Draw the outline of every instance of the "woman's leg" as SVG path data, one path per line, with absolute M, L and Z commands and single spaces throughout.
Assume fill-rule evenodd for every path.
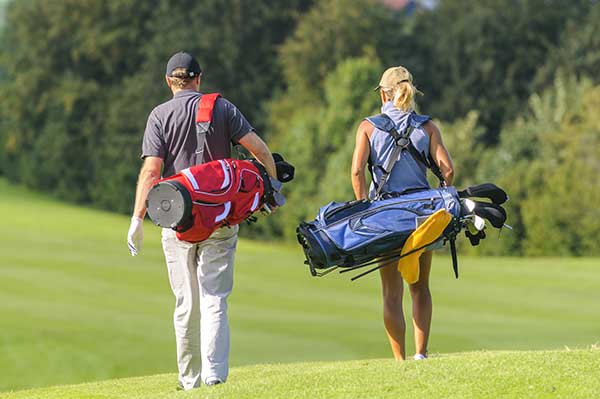
M 380 269 L 380 273 L 382 284 L 384 325 L 386 330 L 393 354 L 396 360 L 404 360 L 405 356 L 405 332 L 406 328 L 402 306 L 403 286 L 403 281 L 401 276 L 397 269 L 397 261 L 387 264 Z
M 419 260 L 420 264 L 420 269 L 419 280 L 415 283 L 409 286 L 412 299 L 412 305 L 415 345 L 416 353 L 427 356 L 427 347 L 430 329 L 432 314 L 432 300 L 429 285 L 429 277 L 431 268 L 432 256 L 432 251 L 422 253 Z

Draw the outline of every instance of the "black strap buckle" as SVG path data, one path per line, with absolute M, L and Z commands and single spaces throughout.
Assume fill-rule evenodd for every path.
M 397 145 L 404 149 L 406 149 L 410 143 L 410 139 L 407 137 L 400 137 L 396 142 Z

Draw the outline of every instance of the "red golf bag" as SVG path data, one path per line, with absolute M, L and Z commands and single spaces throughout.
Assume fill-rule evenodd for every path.
M 161 180 L 152 189 L 148 196 L 147 206 L 149 215 L 154 223 L 162 227 L 172 228 L 177 231 L 177 237 L 181 240 L 194 243 L 206 240 L 218 227 L 237 225 L 262 208 L 268 199 L 265 194 L 271 192 L 270 182 L 263 167 L 254 161 L 222 159 L 190 167 L 173 176 Z

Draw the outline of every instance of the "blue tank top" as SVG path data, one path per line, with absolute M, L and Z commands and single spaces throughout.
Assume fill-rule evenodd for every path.
M 403 192 L 409 190 L 430 189 L 426 176 L 427 167 L 415 159 L 408 151 L 402 151 L 384 187 L 382 192 Z M 427 156 L 429 152 L 429 136 L 421 125 L 430 117 L 420 116 L 413 112 L 407 113 L 395 107 L 392 102 L 388 101 L 382 107 L 381 111 L 392 119 L 398 132 L 404 131 L 409 123 L 413 124 L 414 130 L 409 138 L 417 150 Z M 380 181 L 383 174 L 382 168 L 393 150 L 394 144 L 393 140 L 389 133 L 375 127 L 370 139 L 370 152 L 369 161 L 372 166 L 373 178 L 376 183 Z M 368 196 L 373 199 L 376 189 L 372 182 Z

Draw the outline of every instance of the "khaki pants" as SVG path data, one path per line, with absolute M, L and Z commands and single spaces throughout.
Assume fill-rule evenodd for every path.
M 229 327 L 227 317 L 227 299 L 232 290 L 234 254 L 236 250 L 238 226 L 226 228 L 217 229 L 207 240 L 197 244 L 193 244 L 178 240 L 173 230 L 162 229 L 162 243 L 168 270 L 170 284 L 176 299 L 174 318 L 179 376 L 179 381 L 185 390 L 199 387 L 201 383 L 216 379 L 226 381 L 229 369 L 228 359 L 229 355 Z

